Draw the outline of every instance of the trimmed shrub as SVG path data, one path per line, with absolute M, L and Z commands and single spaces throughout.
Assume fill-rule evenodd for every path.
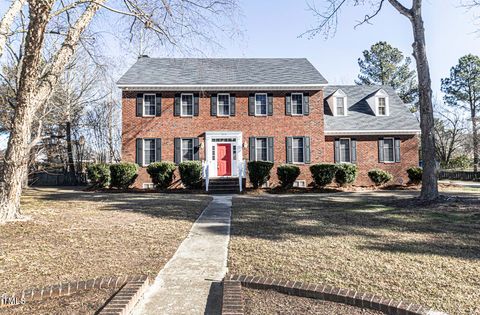
M 111 187 L 125 189 L 132 185 L 137 177 L 138 165 L 134 163 L 130 163 L 124 162 L 125 163 L 112 164 L 110 165 L 111 181 Z
M 379 169 L 373 169 L 368 172 L 368 174 L 369 178 L 378 186 L 386 183 L 392 180 L 394 178 L 393 177 L 389 172 Z
M 90 164 L 87 168 L 87 175 L 92 184 L 92 187 L 100 188 L 104 188 L 109 186 L 111 178 L 110 170 L 109 165 L 101 163 L 97 164 Z
M 299 175 L 300 173 L 300 169 L 298 166 L 292 165 L 281 165 L 277 167 L 277 175 L 279 179 L 281 187 L 284 188 L 290 188 L 294 185 L 293 184 Z
M 337 165 L 337 170 L 335 174 L 335 181 L 342 186 L 348 185 L 353 183 L 355 180 L 358 174 L 358 167 L 354 164 L 343 163 Z
M 335 164 L 315 164 L 310 166 L 310 171 L 314 180 L 315 184 L 320 187 L 324 187 L 332 182 L 334 178 L 337 168 Z
M 419 167 L 411 167 L 407 169 L 407 173 L 410 181 L 411 183 L 418 184 L 422 182 L 423 169 Z
M 262 161 L 250 161 L 247 165 L 249 175 L 249 179 L 255 189 L 259 188 L 266 183 L 270 178 L 270 172 L 274 165 L 272 162 Z
M 182 182 L 186 188 L 202 188 L 202 165 L 200 161 L 186 161 L 179 164 L 179 171 Z
M 147 172 L 150 176 L 154 185 L 158 188 L 164 189 L 168 188 L 171 184 L 173 180 L 174 172 L 177 166 L 172 162 L 155 162 L 150 164 L 147 168 Z

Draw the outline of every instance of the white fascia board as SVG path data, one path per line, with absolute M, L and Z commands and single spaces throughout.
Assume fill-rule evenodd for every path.
M 164 90 L 168 91 L 189 90 L 194 90 L 198 91 L 207 90 L 254 90 L 252 89 L 261 90 L 279 90 L 286 89 L 291 90 L 295 89 L 302 90 L 322 90 L 328 84 L 254 84 L 248 85 L 244 84 L 234 85 L 160 85 L 128 84 L 118 84 L 117 87 L 126 90 Z
M 419 130 L 325 130 L 324 134 L 328 136 L 333 135 L 331 136 L 353 135 L 413 135 L 420 134 L 421 130 L 417 129 Z

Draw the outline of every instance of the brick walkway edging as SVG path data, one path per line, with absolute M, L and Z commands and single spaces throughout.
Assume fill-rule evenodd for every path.
M 100 289 L 107 288 L 120 288 L 130 281 L 141 281 L 147 277 L 140 275 L 131 276 L 111 276 L 79 281 L 68 282 L 55 285 L 38 288 L 27 289 L 10 295 L 4 294 L 10 298 L 16 298 L 25 302 L 33 301 L 37 301 L 52 297 L 58 297 L 70 295 L 82 290 Z M 4 300 L 0 298 L 0 308 L 11 306 L 15 306 L 15 304 L 3 304 Z
M 234 275 L 227 275 L 224 280 L 224 285 L 231 286 L 235 282 L 243 286 L 254 289 L 270 289 L 286 294 L 317 299 L 345 304 L 377 310 L 388 314 L 403 315 L 428 315 L 433 314 L 440 315 L 445 313 L 438 312 L 417 304 L 383 298 L 377 295 L 329 286 L 321 284 L 314 284 L 297 281 L 289 281 L 256 276 Z M 230 290 L 226 292 L 230 292 L 230 301 L 233 297 L 237 302 L 240 298 L 243 302 L 242 293 L 237 294 L 238 290 Z M 233 314 L 238 315 L 243 314 L 243 304 L 242 305 L 242 312 L 223 313 L 223 306 L 222 309 L 222 314 Z M 224 302 L 226 296 L 224 290 Z M 227 307 L 229 302 L 227 298 Z
M 147 276 L 143 276 L 142 278 L 134 281 L 129 281 L 104 305 L 98 313 L 100 315 L 126 315 L 130 314 L 135 306 L 138 302 L 144 295 L 149 286 L 149 280 Z

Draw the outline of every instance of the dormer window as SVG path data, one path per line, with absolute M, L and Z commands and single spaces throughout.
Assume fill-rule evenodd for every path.
M 336 112 L 336 116 L 345 116 L 346 114 L 346 104 L 345 97 L 336 97 L 336 101 L 335 99 L 336 104 L 335 106 Z
M 366 100 L 374 115 L 377 116 L 389 116 L 390 113 L 389 108 L 389 96 L 387 92 L 383 89 L 379 89 L 379 90 L 369 97 Z
M 347 116 L 348 112 L 347 98 L 347 94 L 343 91 L 339 89 L 332 94 L 327 98 L 327 103 L 330 108 L 331 112 L 334 116 Z
M 378 114 L 379 116 L 383 116 L 387 115 L 387 111 L 386 98 L 384 97 L 379 97 L 378 100 Z

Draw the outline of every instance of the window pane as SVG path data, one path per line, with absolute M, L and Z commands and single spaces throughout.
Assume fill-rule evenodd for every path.
M 268 160 L 267 147 L 267 139 L 265 138 L 257 138 L 256 141 L 256 160 L 261 161 L 266 161 Z
M 303 138 L 293 138 L 292 145 L 293 152 L 292 156 L 293 158 L 293 162 L 302 163 L 304 162 L 303 149 Z
M 267 111 L 267 95 L 265 94 L 256 94 L 255 101 L 256 110 L 256 114 L 261 115 L 266 115 Z
M 337 111 L 337 115 L 345 115 L 344 108 L 344 98 L 342 97 L 338 97 L 336 100 Z
M 144 115 L 155 115 L 155 95 L 144 95 Z
M 384 160 L 388 162 L 394 162 L 394 146 L 393 139 L 384 139 Z
M 230 114 L 229 105 L 229 95 L 220 94 L 222 95 L 218 95 L 218 114 L 221 115 L 228 115 Z
M 182 111 L 182 115 L 193 115 L 193 95 L 182 95 L 181 100 Z
M 153 162 L 155 162 L 155 140 L 153 139 L 144 139 L 144 164 L 147 165 Z
M 292 108 L 292 114 L 303 114 L 303 94 L 292 94 L 291 98 Z
M 189 161 L 193 160 L 193 140 L 191 139 L 182 139 L 182 160 L 185 161 Z
M 349 139 L 341 139 L 340 142 L 340 162 L 351 162 L 350 159 L 350 143 Z
M 378 101 L 379 109 L 378 107 L 379 111 L 379 115 L 386 115 L 386 99 L 384 98 L 379 98 Z

